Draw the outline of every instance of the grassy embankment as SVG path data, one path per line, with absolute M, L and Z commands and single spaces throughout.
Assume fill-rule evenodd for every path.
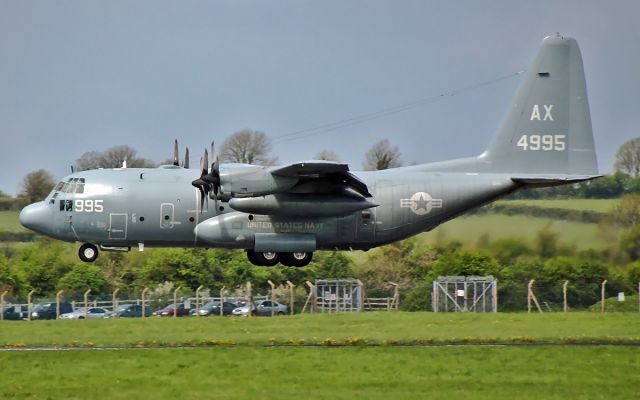
M 486 236 L 491 240 L 512 237 L 519 237 L 526 241 L 532 241 L 541 230 L 547 228 L 557 233 L 558 240 L 563 243 L 574 244 L 578 250 L 595 249 L 602 249 L 611 245 L 611 238 L 603 234 L 597 224 L 518 215 L 513 216 L 491 213 L 486 214 L 463 216 L 448 222 L 442 225 L 431 232 L 422 234 L 421 238 L 428 244 L 432 244 L 440 240 L 455 240 L 467 245 L 475 245 L 480 237 Z M 591 211 L 605 214 L 611 212 L 615 207 L 617 200 L 581 199 L 572 199 L 568 200 L 503 200 L 495 204 L 503 204 L 524 205 L 543 209 L 547 208 L 551 209 L 555 208 L 582 211 Z
M 302 398 L 337 399 L 367 398 L 494 399 L 638 398 L 640 394 L 640 377 L 637 373 L 640 357 L 638 347 L 626 346 L 423 347 L 389 346 L 397 341 L 415 342 L 417 338 L 446 343 L 458 337 L 473 342 L 502 338 L 536 342 L 609 340 L 640 342 L 638 314 L 615 314 L 581 313 L 532 315 L 513 314 L 367 313 L 355 315 L 308 315 L 274 318 L 209 318 L 81 321 L 5 322 L 0 325 L 0 344 L 22 341 L 27 344 L 48 345 L 93 341 L 92 345 L 154 343 L 196 345 L 201 340 L 221 340 L 218 344 L 186 349 L 153 348 L 147 349 L 48 352 L 0 352 L 0 398 L 107 399 L 153 398 L 296 399 Z M 302 338 L 307 343 L 324 343 L 319 347 L 300 346 Z M 350 346 L 329 346 L 329 338 Z M 383 346 L 363 346 L 366 339 Z M 272 347 L 272 343 L 286 345 Z

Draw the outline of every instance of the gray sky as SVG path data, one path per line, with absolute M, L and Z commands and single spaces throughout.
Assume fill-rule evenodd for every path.
M 309 159 L 322 149 L 331 149 L 356 170 L 361 168 L 364 154 L 375 141 L 386 138 L 400 147 L 405 165 L 480 154 L 498 127 L 522 76 L 513 77 L 395 114 L 293 140 L 279 136 L 424 99 L 512 74 L 527 67 L 543 38 L 556 32 L 577 38 L 583 54 L 600 170 L 611 171 L 616 150 L 624 141 L 639 135 L 638 118 L 640 111 L 640 1 L 374 1 L 158 1 L 0 1 L 0 161 L 0 190 L 15 195 L 25 174 L 43 167 L 59 178 L 69 173 L 71 163 L 85 152 L 128 143 L 142 156 L 157 161 L 171 158 L 173 138 L 190 147 L 194 167 L 204 148 L 212 139 L 220 143 L 236 130 L 247 128 L 265 131 L 274 141 L 274 152 L 283 163 Z

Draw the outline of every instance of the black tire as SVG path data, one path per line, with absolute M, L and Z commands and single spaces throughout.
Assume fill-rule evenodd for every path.
M 247 256 L 250 262 L 252 262 L 254 265 L 271 267 L 276 265 L 279 261 L 279 257 L 278 253 L 272 252 L 256 252 L 252 250 L 247 250 Z
M 312 252 L 296 252 L 292 253 L 279 253 L 280 262 L 285 266 L 296 267 L 303 267 L 307 265 L 311 262 L 313 254 Z
M 89 243 L 85 243 L 80 247 L 79 252 L 79 257 L 81 261 L 86 262 L 94 262 L 97 258 L 99 254 L 98 249 L 95 245 Z
M 286 314 L 285 313 L 281 311 L 280 310 L 277 314 L 278 316 L 282 316 Z

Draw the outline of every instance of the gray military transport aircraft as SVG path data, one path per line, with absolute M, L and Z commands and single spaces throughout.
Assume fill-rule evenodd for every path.
M 78 251 L 81 261 L 92 262 L 98 257 L 98 248 L 107 251 L 127 251 L 137 246 L 141 252 L 146 247 L 217 247 L 245 249 L 252 264 L 263 266 L 283 265 L 300 267 L 309 264 L 314 251 L 322 249 L 369 249 L 427 231 L 472 209 L 523 188 L 571 184 L 599 177 L 598 172 L 581 53 L 575 39 L 555 35 L 544 39 L 537 55 L 527 72 L 500 128 L 486 151 L 475 157 L 369 172 L 351 172 L 346 164 L 324 161 L 305 161 L 284 166 L 268 167 L 239 164 L 220 164 L 212 144 L 210 168 L 206 149 L 198 172 L 179 163 L 176 141 L 174 164 L 151 169 L 119 168 L 77 172 L 65 177 L 44 201 L 28 205 L 19 213 L 22 226 L 60 240 L 83 243 Z

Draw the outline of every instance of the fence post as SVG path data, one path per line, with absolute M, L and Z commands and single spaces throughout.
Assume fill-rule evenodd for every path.
M 117 293 L 119 292 L 120 288 L 116 288 L 113 293 L 112 296 L 112 316 L 115 317 L 116 315 L 116 310 L 118 305 L 117 302 Z
M 275 284 L 270 280 L 267 281 L 271 288 L 271 316 L 274 316 L 275 312 Z
M 5 302 L 4 299 L 6 295 L 8 292 L 8 290 L 5 290 L 0 296 L 0 320 L 3 320 L 4 318 L 4 306 Z
M 56 293 L 56 320 L 59 319 L 60 311 L 60 300 L 61 296 L 64 291 L 65 290 L 61 290 Z
M 606 278 L 602 283 L 601 292 L 601 312 L 604 313 L 605 311 L 605 287 L 607 282 Z
M 252 317 L 254 304 L 253 305 L 252 287 L 251 282 L 247 282 L 246 286 L 248 294 L 249 312 L 248 317 L 250 318 Z
M 532 279 L 531 279 L 528 284 L 527 301 L 527 312 L 530 313 L 531 313 L 531 300 L 532 288 L 533 282 L 536 280 Z
M 220 312 L 220 316 L 224 316 L 224 291 L 226 286 L 223 286 L 220 291 L 220 295 L 219 293 L 220 299 L 220 308 L 219 306 Z
M 535 281 L 535 279 L 531 279 L 528 284 L 528 296 L 527 300 L 528 312 L 529 314 L 531 311 L 531 301 L 533 300 L 534 303 L 539 313 L 542 313 L 542 310 L 536 297 L 534 293 L 533 294 L 532 286 Z
M 32 311 L 32 296 L 35 292 L 35 290 L 31 290 L 28 294 L 28 321 L 31 321 L 32 315 L 31 317 Z
M 84 318 L 87 319 L 88 317 L 88 297 L 91 292 L 91 289 L 87 289 L 84 293 Z
M 391 305 L 391 307 L 395 308 L 395 310 L 398 310 L 399 308 L 399 293 L 398 284 L 393 282 L 387 282 L 394 287 L 394 292 L 393 299 Z
M 200 308 L 199 296 L 200 292 L 204 287 L 205 286 L 201 285 L 196 289 L 196 317 L 198 317 L 201 315 L 199 314 Z
M 304 313 L 306 309 L 308 304 L 310 304 L 310 313 L 312 314 L 314 313 L 315 305 L 316 301 L 314 296 L 315 292 L 315 288 L 313 284 L 311 282 L 307 281 L 306 280 L 306 285 L 308 286 L 310 291 L 302 310 L 302 313 Z
M 290 315 L 294 315 L 294 289 L 295 285 L 289 281 L 287 279 L 287 284 L 289 288 L 290 294 Z
M 177 319 L 178 313 L 177 300 L 177 292 L 183 288 L 180 286 L 178 286 L 174 291 L 173 298 L 173 302 L 174 308 L 173 317 Z
M 145 298 L 145 294 L 149 291 L 149 287 L 145 287 L 142 292 L 142 316 L 140 317 L 144 318 L 146 317 L 145 313 L 146 309 Z
M 567 288 L 569 281 L 567 280 L 566 279 L 563 285 L 563 309 L 565 313 L 566 313 L 568 309 L 567 298 Z
M 6 294 L 8 294 L 8 290 L 5 290 L 0 296 L 0 320 L 3 320 L 4 318 L 4 308 L 5 302 L 4 297 L 5 299 Z

